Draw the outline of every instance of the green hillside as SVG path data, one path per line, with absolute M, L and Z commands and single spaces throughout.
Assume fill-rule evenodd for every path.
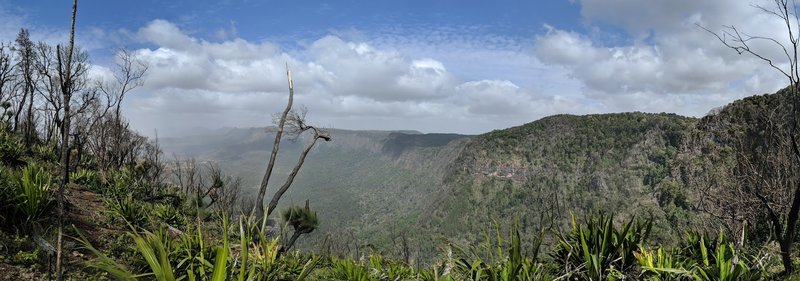
M 380 250 L 395 254 L 399 251 L 393 241 L 403 237 L 418 243 L 420 254 L 435 252 L 437 246 L 447 240 L 477 241 L 492 220 L 509 221 L 519 215 L 524 234 L 566 225 L 571 211 L 607 210 L 627 215 L 644 214 L 659 220 L 665 218 L 654 198 L 654 186 L 667 175 L 670 159 L 674 156 L 684 134 L 697 120 L 670 114 L 623 113 L 618 114 L 575 116 L 563 115 L 550 117 L 521 126 L 492 132 L 470 138 L 457 135 L 333 130 L 334 141 L 322 145 L 313 153 L 284 202 L 288 204 L 302 202 L 307 198 L 319 212 L 322 223 L 319 232 L 312 235 L 310 241 L 320 242 L 328 232 L 348 243 L 372 244 Z M 191 146 L 187 140 L 163 140 L 165 150 L 218 162 L 223 168 L 241 176 L 252 190 L 258 183 L 271 145 L 270 134 L 263 129 L 232 129 L 223 133 L 225 143 L 214 142 L 219 136 L 192 138 L 213 140 L 206 146 Z M 295 159 L 279 157 L 278 175 L 285 174 Z M 281 152 L 296 155 L 297 145 L 290 144 Z
M 579 116 L 565 115 L 553 116 L 521 126 L 492 132 L 473 138 L 454 162 L 449 165 L 444 183 L 448 188 L 437 194 L 438 201 L 431 206 L 429 226 L 440 226 L 445 236 L 462 236 L 469 241 L 481 240 L 481 230 L 494 220 L 509 221 L 518 216 L 522 224 L 522 232 L 531 234 L 566 226 L 571 212 L 582 213 L 592 210 L 601 210 L 623 214 L 627 217 L 635 215 L 655 218 L 657 227 L 663 225 L 663 214 L 654 197 L 654 188 L 667 174 L 670 168 L 670 160 L 675 154 L 686 132 L 695 124 L 696 120 L 671 114 L 623 113 Z
M 743 229 L 749 230 L 748 236 L 767 242 L 773 235 L 769 229 L 771 221 L 756 193 L 765 197 L 776 212 L 786 214 L 791 203 L 793 187 L 800 181 L 792 149 L 790 134 L 795 130 L 792 125 L 792 118 L 794 114 L 792 93 L 786 88 L 775 94 L 756 95 L 733 102 L 700 119 L 695 127 L 688 133 L 684 143 L 674 159 L 669 177 L 661 184 L 659 192 L 660 203 L 668 212 L 675 227 L 684 227 L 692 222 L 690 217 L 695 214 L 701 215 L 703 224 L 741 235 Z

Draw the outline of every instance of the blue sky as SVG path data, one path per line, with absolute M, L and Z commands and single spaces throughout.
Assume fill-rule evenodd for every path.
M 226 126 L 267 126 L 271 113 L 279 111 L 286 95 L 283 67 L 287 62 L 295 73 L 298 102 L 308 108 L 311 120 L 323 126 L 356 129 L 409 129 L 430 132 L 479 133 L 526 123 L 548 115 L 564 113 L 579 114 L 628 111 L 667 112 L 698 116 L 738 98 L 773 91 L 782 86 L 780 76 L 752 58 L 736 55 L 695 25 L 700 24 L 716 30 L 725 24 L 736 24 L 752 33 L 780 37 L 780 25 L 744 2 L 735 5 L 723 0 L 696 1 L 688 0 L 414 1 L 79 1 L 76 41 L 91 53 L 94 79 L 105 79 L 113 73 L 113 48 L 125 47 L 150 66 L 144 85 L 126 100 L 125 112 L 134 127 L 146 133 L 157 129 L 167 135 Z M 66 40 L 71 5 L 69 1 L 0 1 L 0 41 L 11 41 L 22 26 L 30 29 L 34 40 L 43 40 L 55 44 Z M 768 45 L 761 50 L 780 59 Z
M 484 26 L 490 32 L 513 36 L 532 36 L 545 22 L 565 28 L 579 28 L 579 5 L 565 1 L 479 1 L 253 1 L 86 1 L 80 2 L 83 25 L 112 29 L 140 27 L 157 18 L 174 22 L 189 30 L 194 30 L 205 36 L 213 36 L 213 30 L 234 25 L 241 37 L 253 40 L 276 37 L 306 35 L 320 36 L 331 30 L 356 28 L 369 29 L 402 26 Z M 8 4 L 29 18 L 41 24 L 50 26 L 67 25 L 69 19 L 63 15 L 71 6 L 69 1 L 13 1 Z

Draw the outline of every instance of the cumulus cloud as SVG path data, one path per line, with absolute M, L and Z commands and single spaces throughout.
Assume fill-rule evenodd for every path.
M 351 95 L 369 97 L 375 100 L 384 101 L 397 101 L 440 98 L 447 94 L 446 89 L 452 86 L 454 79 L 440 62 L 430 59 L 410 60 L 396 51 L 377 49 L 366 43 L 346 42 L 336 36 L 327 36 L 312 43 L 309 51 L 312 55 L 315 63 L 328 70 L 336 78 L 336 83 L 330 85 L 331 93 L 335 95 Z
M 307 106 L 312 114 L 326 126 L 368 129 L 413 129 L 433 131 L 476 133 L 531 121 L 544 116 L 542 108 L 559 108 L 555 99 L 542 99 L 536 88 L 518 85 L 508 80 L 470 80 L 451 72 L 444 62 L 429 56 L 419 55 L 363 40 L 350 40 L 331 35 L 320 38 L 290 53 L 271 42 L 253 42 L 238 38 L 215 42 L 195 37 L 168 20 L 154 20 L 135 32 L 137 38 L 152 47 L 134 50 L 137 57 L 150 65 L 141 95 L 132 95 L 128 108 L 133 124 L 144 131 L 153 126 L 172 133 L 195 127 L 185 122 L 190 121 L 211 127 L 224 126 L 264 126 L 272 113 L 280 110 L 286 101 L 285 65 L 292 67 L 297 103 Z
M 580 2 L 583 19 L 592 29 L 610 25 L 625 31 L 630 40 L 610 45 L 591 35 L 546 26 L 547 32 L 537 38 L 533 52 L 542 62 L 569 70 L 569 75 L 582 83 L 584 95 L 608 111 L 622 110 L 671 111 L 694 116 L 703 115 L 708 109 L 747 95 L 774 91 L 784 85 L 777 72 L 769 70 L 765 63 L 748 56 L 741 56 L 724 46 L 713 36 L 698 26 L 703 26 L 715 31 L 721 31 L 722 26 L 734 24 L 751 34 L 779 38 L 783 38 L 781 22 L 751 6 L 744 4 L 731 5 L 730 1 L 718 0 L 711 1 L 663 0 L 646 2 L 625 0 L 615 1 L 584 0 Z M 780 62 L 782 58 L 779 49 L 765 41 L 753 41 L 753 47 L 761 53 Z M 758 2 L 753 4 L 771 4 Z
M 458 86 L 456 89 L 463 103 L 466 105 L 469 112 L 478 115 L 498 115 L 519 114 L 532 109 L 533 99 L 532 95 L 511 82 L 506 80 L 502 81 L 496 80 L 470 81 Z

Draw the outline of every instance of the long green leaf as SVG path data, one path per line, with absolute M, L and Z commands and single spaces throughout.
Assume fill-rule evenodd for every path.
M 227 266 L 228 251 L 228 247 L 217 247 L 217 253 L 213 270 L 213 274 L 211 280 L 212 281 L 222 281 L 226 280 L 227 270 L 226 266 Z
M 309 274 L 314 270 L 318 263 L 320 258 L 318 257 L 313 257 L 304 265 L 303 269 L 295 281 L 301 281 L 308 277 Z

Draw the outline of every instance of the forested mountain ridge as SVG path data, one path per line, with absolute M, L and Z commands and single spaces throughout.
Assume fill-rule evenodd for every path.
M 520 126 L 492 132 L 472 138 L 448 169 L 445 184 L 449 189 L 437 195 L 442 199 L 433 208 L 431 225 L 442 225 L 448 235 L 471 232 L 470 242 L 480 239 L 481 228 L 486 228 L 494 220 L 511 221 L 516 217 L 520 218 L 523 233 L 533 233 L 567 226 L 571 212 L 580 213 L 596 210 L 618 213 L 628 217 L 634 215 L 654 217 L 657 225 L 663 215 L 654 197 L 656 185 L 667 175 L 671 161 L 686 132 L 695 124 L 696 119 L 669 114 L 621 113 L 579 116 L 567 115 L 552 116 Z
M 792 106 L 796 101 L 788 87 L 774 94 L 754 95 L 731 103 L 712 112 L 698 121 L 696 126 L 687 133 L 683 144 L 675 156 L 669 175 L 659 186 L 659 202 L 667 212 L 674 228 L 681 228 L 691 224 L 724 229 L 727 233 L 741 237 L 743 232 L 753 239 L 765 241 L 774 235 L 770 230 L 769 224 L 775 224 L 767 210 L 771 209 L 779 216 L 786 214 L 792 202 L 794 186 L 800 183 L 793 154 L 790 134 L 793 130 L 792 119 L 796 113 Z M 764 204 L 769 204 L 771 208 L 764 208 Z

